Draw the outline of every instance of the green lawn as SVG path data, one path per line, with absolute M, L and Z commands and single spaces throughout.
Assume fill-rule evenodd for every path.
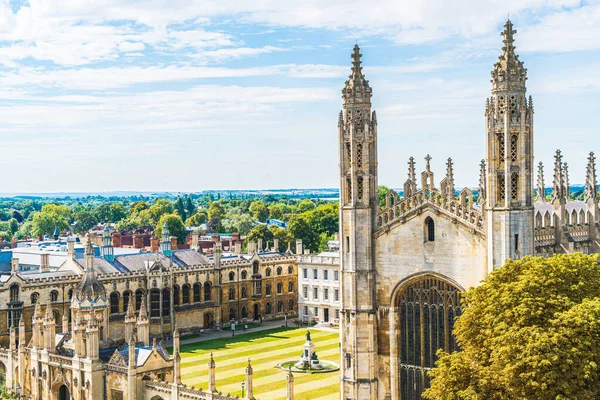
M 252 360 L 254 384 L 254 396 L 261 400 L 285 399 L 286 389 L 286 372 L 274 367 L 280 362 L 296 359 L 300 356 L 305 338 L 306 328 L 277 328 L 271 330 L 242 334 L 231 337 L 210 340 L 181 346 L 182 366 L 182 379 L 185 384 L 206 389 L 208 385 L 208 373 L 207 362 L 212 351 L 216 366 L 216 382 L 218 391 L 241 396 L 241 382 L 245 380 L 245 369 L 248 357 Z M 295 373 L 295 400 L 339 400 L 339 371 L 329 373 L 309 374 Z M 316 351 L 320 359 L 333 361 L 339 364 L 338 332 L 330 332 L 311 330 L 311 338 L 316 347 Z

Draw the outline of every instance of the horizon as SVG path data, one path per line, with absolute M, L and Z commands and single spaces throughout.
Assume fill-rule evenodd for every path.
M 83 5 L 74 0 L 61 2 L 13 0 L 0 4 L 0 134 L 5 150 L 0 164 L 6 193 L 196 192 L 199 187 L 234 187 L 238 190 L 275 190 L 255 188 L 338 188 L 337 114 L 342 107 L 341 90 L 350 72 L 352 46 L 360 44 L 365 75 L 373 89 L 373 107 L 379 118 L 379 184 L 400 188 L 405 180 L 408 157 L 415 156 L 418 170 L 423 168 L 423 155 L 432 154 L 432 171 L 443 177 L 447 157 L 454 158 L 456 187 L 477 187 L 480 160 L 485 156 L 485 98 L 490 95 L 489 74 L 502 48 L 500 33 L 508 12 L 516 30 L 516 50 L 528 71 L 528 92 L 535 106 L 535 155 L 546 167 L 546 187 L 550 184 L 554 150 L 560 148 L 569 164 L 571 181 L 584 182 L 587 153 L 599 149 L 596 129 L 600 122 L 596 108 L 600 98 L 600 23 L 598 3 L 562 0 L 551 2 L 528 0 L 499 7 L 469 0 L 430 8 L 425 2 L 401 3 L 380 0 L 375 8 L 356 13 L 342 1 L 324 5 L 312 0 L 300 6 L 274 2 L 227 7 L 223 4 L 205 4 L 193 0 L 159 1 L 140 9 L 122 0 L 113 0 L 108 6 Z

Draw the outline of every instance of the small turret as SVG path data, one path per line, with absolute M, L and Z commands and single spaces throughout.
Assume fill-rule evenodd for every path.
M 251 361 L 249 357 L 248 362 L 246 369 L 246 391 L 247 389 L 246 399 L 251 400 L 255 399 L 253 395 L 253 381 L 252 377 L 253 373 L 253 369 L 251 365 Z
M 544 180 L 543 163 L 539 161 L 538 168 L 537 184 L 536 191 L 536 202 L 546 202 L 546 198 Z
M 211 351 L 210 356 L 210 358 L 208 362 L 208 391 L 212 393 L 216 392 L 215 368 L 215 362 L 213 357 L 213 353 Z
M 481 206 L 485 203 L 487 194 L 486 183 L 486 164 L 485 159 L 482 159 L 480 163 L 480 171 L 478 189 L 478 204 Z
M 553 180 L 552 197 L 552 204 L 556 206 L 563 205 L 567 202 L 564 194 L 564 189 L 565 185 L 564 181 L 562 159 L 561 151 L 556 149 L 555 158 L 555 163 Z
M 148 346 L 150 342 L 149 327 L 149 322 L 147 313 L 146 308 L 146 299 L 144 298 L 141 303 L 139 314 L 137 322 L 137 329 L 138 341 L 142 343 L 144 346 Z
M 162 237 L 160 245 L 160 250 L 164 255 L 168 256 L 172 255 L 172 243 L 170 237 L 170 235 L 167 223 L 165 221 L 162 228 Z
M 102 240 L 101 254 L 104 259 L 110 262 L 114 260 L 114 250 L 112 242 L 112 237 L 110 234 L 109 228 L 107 223 L 104 229 L 103 233 Z

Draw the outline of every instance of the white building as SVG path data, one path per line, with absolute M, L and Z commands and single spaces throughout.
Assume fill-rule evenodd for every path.
M 298 307 L 299 319 L 306 322 L 328 323 L 334 325 L 339 325 L 339 319 L 340 295 L 339 284 L 339 252 L 324 252 L 319 254 L 306 254 L 298 256 Z

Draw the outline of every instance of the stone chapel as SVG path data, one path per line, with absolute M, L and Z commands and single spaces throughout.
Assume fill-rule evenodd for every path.
M 338 119 L 340 192 L 340 250 L 342 303 L 340 317 L 341 363 L 341 399 L 420 399 L 422 391 L 429 385 L 426 371 L 434 367 L 437 349 L 452 351 L 457 348 L 452 332 L 455 318 L 461 314 L 460 293 L 477 284 L 507 260 L 530 255 L 550 256 L 556 253 L 599 251 L 598 200 L 594 154 L 590 153 L 586 174 L 584 200 L 571 200 L 567 163 L 563 161 L 560 151 L 556 152 L 551 196 L 547 201 L 541 162 L 536 168 L 533 155 L 534 111 L 532 98 L 526 94 L 527 71 L 515 51 L 513 25 L 509 19 L 504 26 L 502 52 L 491 73 L 492 92 L 485 105 L 486 133 L 486 152 L 481 164 L 476 203 L 471 189 L 455 190 L 452 159 L 448 159 L 446 172 L 438 185 L 430 166 L 430 156 L 425 157 L 425 168 L 418 176 L 414 159 L 410 157 L 407 178 L 403 185 L 403 197 L 392 190 L 387 195 L 384 207 L 380 207 L 378 199 L 377 118 L 371 107 L 372 89 L 362 72 L 360 48 L 355 45 L 352 57 L 352 72 L 342 91 L 343 107 Z M 535 168 L 539 174 L 534 187 Z

